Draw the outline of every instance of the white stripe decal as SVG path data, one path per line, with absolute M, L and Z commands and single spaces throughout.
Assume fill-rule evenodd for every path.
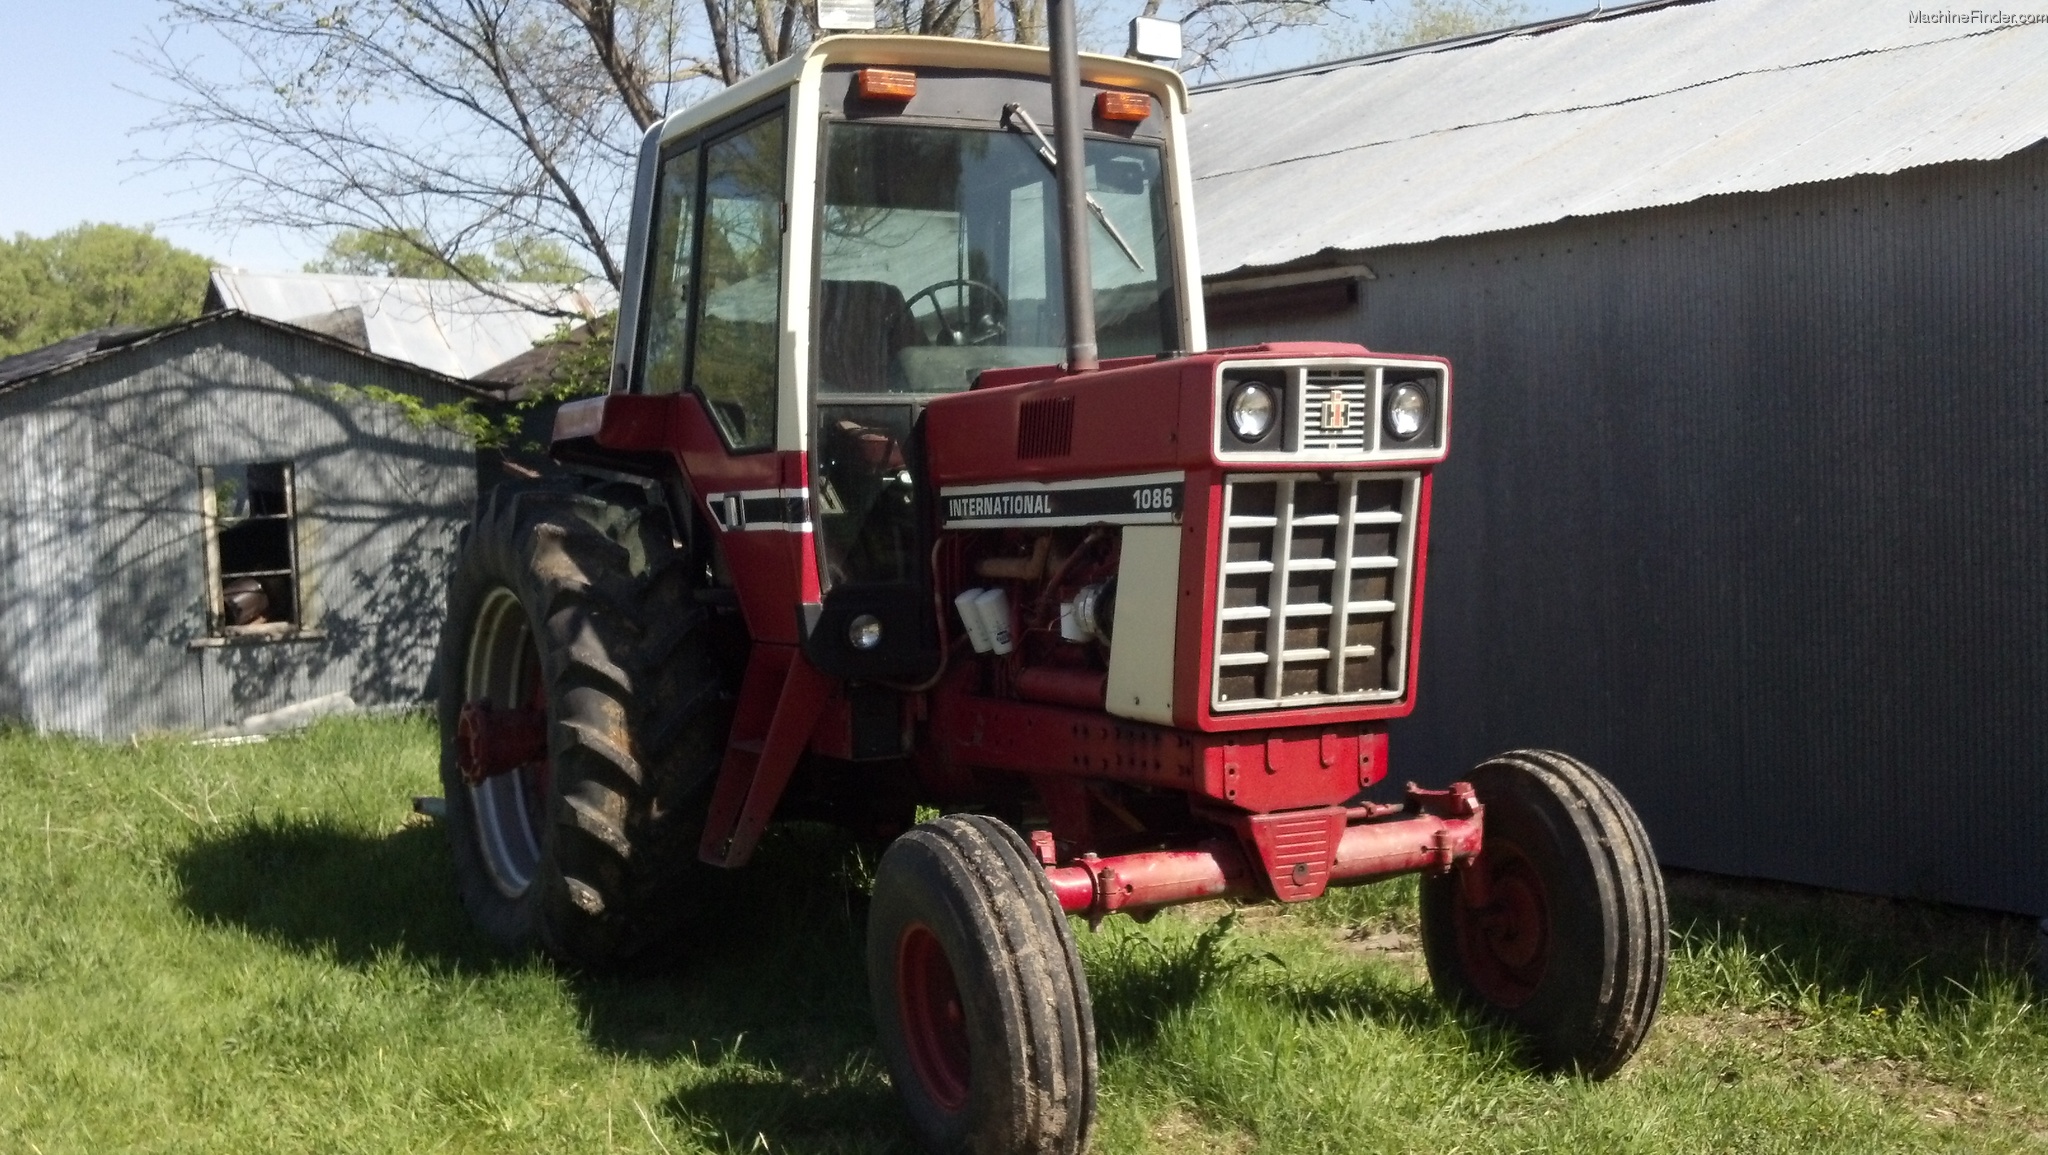
M 1097 524 L 1171 524 L 1179 521 L 1184 503 L 1184 472 L 1174 471 L 1117 477 L 1038 482 L 1026 481 L 947 488 L 941 491 L 943 522 L 948 528 L 1049 527 Z
M 813 526 L 809 518 L 808 490 L 804 488 L 788 489 L 764 489 L 706 494 L 706 503 L 720 532 L 748 531 L 812 532 Z

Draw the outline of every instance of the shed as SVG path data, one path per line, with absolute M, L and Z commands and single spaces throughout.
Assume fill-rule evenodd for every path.
M 1457 378 L 1450 459 L 1437 476 L 1417 713 L 1395 731 L 1396 775 L 1442 781 L 1494 750 L 1536 744 L 1574 751 L 1609 773 L 1637 806 L 1667 864 L 2048 915 L 2048 579 L 2048 21 L 1847 0 L 1660 2 L 1198 89 L 1191 129 L 1212 346 L 1276 339 L 1335 339 L 1451 357 Z
M 0 363 L 0 717 L 45 729 L 109 740 L 141 733 L 258 729 L 281 712 L 368 708 L 418 702 L 426 693 L 441 616 L 446 567 L 475 493 L 475 460 L 468 442 L 450 432 L 413 426 L 397 407 L 363 395 L 372 386 L 442 405 L 473 394 L 456 379 L 361 350 L 342 340 L 233 310 L 153 330 L 90 333 Z

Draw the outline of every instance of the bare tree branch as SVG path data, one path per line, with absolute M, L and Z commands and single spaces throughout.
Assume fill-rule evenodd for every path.
M 170 93 L 146 131 L 157 143 L 143 158 L 191 168 L 216 196 L 211 222 L 317 234 L 367 233 L 420 252 L 480 288 L 478 255 L 496 246 L 554 242 L 617 286 L 639 137 L 668 110 L 802 51 L 819 34 L 812 0 L 567 0 L 167 0 L 164 27 L 135 57 Z M 1213 72 L 1236 50 L 1270 33 L 1322 19 L 1348 0 L 1122 0 L 1127 10 L 1181 18 L 1194 69 Z M 882 29 L 1039 43 L 1044 38 L 1044 0 L 876 0 Z
M 653 124 L 660 114 L 650 95 L 652 84 L 644 69 L 645 62 L 619 42 L 619 16 L 615 0 L 561 0 L 562 5 L 585 27 L 598 58 L 636 124 L 643 129 Z
M 657 93 L 700 79 L 694 63 L 666 58 L 662 24 L 675 16 L 646 0 L 172 0 L 166 30 L 138 57 L 173 93 L 150 128 L 166 145 L 149 159 L 195 167 L 219 197 L 211 218 L 220 223 L 313 231 L 361 230 L 423 246 L 456 276 L 470 279 L 459 259 L 497 243 L 550 238 L 587 257 L 593 269 L 616 284 L 622 273 L 617 247 L 626 225 L 628 178 L 640 131 L 660 116 Z M 232 68 L 199 54 L 229 48 Z

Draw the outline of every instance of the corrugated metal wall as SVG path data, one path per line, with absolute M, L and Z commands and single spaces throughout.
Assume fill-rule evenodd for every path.
M 2048 192 L 2048 150 L 2039 147 L 2000 162 L 1957 164 L 1367 254 L 1378 275 L 1352 313 L 1212 331 L 1212 344 L 1290 337 L 1362 339 L 1375 349 L 1448 354 L 1458 371 L 1451 458 L 1438 475 L 1417 715 L 1396 732 L 1395 775 L 1443 780 L 1493 750 L 1531 743 L 1575 751 L 1607 771 L 1636 803 L 1667 863 L 2048 915 Z
M 6 569 L 0 576 L 0 712 L 43 728 L 103 737 L 215 727 L 322 695 L 345 692 L 364 707 L 419 700 L 427 683 L 455 530 L 468 516 L 474 490 L 474 457 L 461 438 L 414 427 L 389 406 L 335 393 L 335 384 L 383 386 L 440 401 L 454 398 L 445 386 L 314 341 L 229 317 L 132 348 L 0 398 L 0 440 L 11 452 L 0 481 Z M 323 637 L 194 648 L 208 632 L 199 468 L 263 461 L 294 463 L 304 622 Z

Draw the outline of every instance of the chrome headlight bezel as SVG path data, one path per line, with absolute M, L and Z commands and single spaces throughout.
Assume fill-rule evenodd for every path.
M 1233 434 L 1245 444 L 1255 444 L 1267 438 L 1276 426 L 1281 400 L 1272 386 L 1260 380 L 1248 380 L 1235 385 L 1226 400 L 1225 417 Z
M 1431 426 L 1432 420 L 1430 391 L 1413 381 L 1397 383 L 1387 388 L 1382 403 L 1382 428 L 1389 439 L 1401 443 L 1413 442 Z

